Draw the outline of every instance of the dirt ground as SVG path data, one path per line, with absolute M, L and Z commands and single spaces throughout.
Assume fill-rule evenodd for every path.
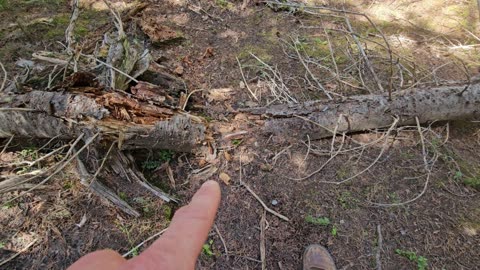
M 480 269 L 480 123 L 474 119 L 450 122 L 438 122 L 422 127 L 421 137 L 416 126 L 403 128 L 387 134 L 385 129 L 315 141 L 305 138 L 286 138 L 252 131 L 263 124 L 261 119 L 250 117 L 240 111 L 246 108 L 327 98 L 313 77 L 318 77 L 327 91 L 344 96 L 381 92 L 346 27 L 344 17 L 333 9 L 365 13 L 376 23 L 373 27 L 363 16 L 349 15 L 351 26 L 358 35 L 384 88 L 394 91 L 410 88 L 465 83 L 478 76 L 480 64 L 479 49 L 480 24 L 475 1 L 404 0 L 400 1 L 303 1 L 325 8 L 309 13 L 296 6 L 302 2 L 279 1 L 290 5 L 280 6 L 259 1 L 208 0 L 171 0 L 167 1 L 145 1 L 146 7 L 133 14 L 127 13 L 135 3 L 115 1 L 115 8 L 124 11 L 125 28 L 150 49 L 155 62 L 184 84 L 182 91 L 193 92 L 186 110 L 205 119 L 215 143 L 211 147 L 216 149 L 214 157 L 165 151 L 133 152 L 138 166 L 152 183 L 178 199 L 179 203 L 167 203 L 128 183 L 109 178 L 103 181 L 142 214 L 138 219 L 128 216 L 81 185 L 73 165 L 43 186 L 12 202 L 7 202 L 20 193 L 16 191 L 1 194 L 0 228 L 0 269 L 63 269 L 88 252 L 109 248 L 124 254 L 152 235 L 167 227 L 176 209 L 187 203 L 200 184 L 209 178 L 221 182 L 222 199 L 216 222 L 198 262 L 197 269 L 263 269 L 260 254 L 261 234 L 265 235 L 266 269 L 300 269 L 303 249 L 313 243 L 322 244 L 330 251 L 339 269 L 425 269 Z M 40 51 L 61 52 L 71 11 L 69 2 L 61 0 L 40 0 L 34 1 L 0 0 L 0 60 L 8 71 L 8 77 L 20 80 L 25 73 L 22 61 L 32 60 L 32 53 Z M 110 13 L 102 1 L 80 1 L 82 8 L 75 35 L 86 51 L 93 50 L 97 41 L 114 27 Z M 46 142 L 13 140 L 0 156 L 2 176 L 13 173 L 7 164 L 23 159 L 31 160 L 54 149 L 54 144 L 38 150 Z M 54 65 L 34 59 L 36 71 L 45 77 L 32 77 L 24 83 L 36 90 L 47 86 L 44 82 Z M 266 212 L 243 184 L 249 186 L 270 208 L 290 219 L 285 221 Z M 155 42 L 146 29 L 146 25 L 165 25 Z M 387 61 L 389 53 L 382 42 L 387 39 L 394 57 L 395 75 Z M 260 221 L 264 214 L 268 225 L 262 233 Z M 161 85 L 172 83 L 150 78 L 144 78 Z M 307 75 L 303 63 L 310 65 L 312 75 Z M 131 253 L 134 257 L 149 243 Z M 6 263 L 1 263 L 16 253 L 20 254 Z M 175 185 L 166 172 L 171 169 Z

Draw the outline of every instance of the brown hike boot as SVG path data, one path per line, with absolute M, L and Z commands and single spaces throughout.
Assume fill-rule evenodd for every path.
M 303 270 L 337 270 L 333 259 L 327 250 L 323 247 L 319 245 L 311 245 L 306 248 L 303 257 Z

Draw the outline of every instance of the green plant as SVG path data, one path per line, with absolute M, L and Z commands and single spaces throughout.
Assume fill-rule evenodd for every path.
M 346 209 L 349 208 L 353 208 L 358 204 L 359 200 L 353 197 L 351 193 L 347 191 L 343 192 L 342 192 L 338 199 L 339 202 L 342 207 L 342 208 Z
M 8 202 L 2 205 L 2 209 L 5 210 L 9 209 L 15 206 L 15 204 L 11 201 L 9 202 Z
M 334 237 L 336 237 L 338 232 L 338 230 L 336 226 L 334 224 L 331 230 L 331 235 Z
M 480 176 L 476 175 L 478 176 L 468 177 L 464 178 L 463 183 L 468 186 L 472 187 L 476 189 L 480 189 Z
M 73 187 L 73 183 L 70 181 L 68 181 L 64 183 L 63 188 L 64 190 L 68 190 L 72 188 Z
M 0 243 L 0 249 L 3 249 L 5 247 L 6 243 L 2 241 Z
M 127 200 L 127 196 L 126 193 L 122 192 L 119 192 L 118 195 L 120 198 L 121 199 L 125 201 Z
M 418 256 L 415 251 L 407 251 L 399 249 L 396 249 L 395 252 L 397 254 L 404 257 L 413 262 L 416 262 L 417 264 L 417 269 L 419 270 L 423 270 L 427 269 L 428 263 L 426 258 L 422 256 Z
M 214 255 L 214 254 L 212 250 L 212 248 L 213 240 L 210 240 L 202 246 L 202 253 L 209 257 L 215 256 Z
M 165 204 L 161 206 L 163 207 L 162 208 L 164 216 L 166 219 L 167 220 L 171 220 L 172 216 L 172 208 L 169 206 Z
M 9 5 L 9 4 L 8 0 L 0 0 L 0 11 L 3 10 L 7 9 Z
M 147 215 L 152 214 L 153 210 L 152 203 L 149 199 L 145 199 L 144 197 L 136 197 L 132 200 L 136 203 L 140 204 L 140 205 L 142 208 L 142 212 Z
M 339 168 L 336 172 L 337 177 L 340 179 L 346 179 L 349 175 L 350 174 L 349 169 L 345 166 L 343 166 Z
M 163 149 L 158 152 L 158 156 L 159 160 L 165 162 L 169 161 L 173 158 L 174 152 L 170 150 L 163 150 Z
M 453 178 L 458 181 L 462 179 L 463 177 L 463 173 L 460 171 L 456 171 Z
M 216 4 L 222 7 L 227 7 L 227 6 L 229 2 L 226 0 L 216 0 Z
M 232 142 L 233 145 L 236 146 L 240 145 L 242 142 L 242 140 L 238 139 L 233 139 Z
M 305 221 L 308 223 L 315 224 L 315 225 L 328 226 L 330 223 L 330 221 L 328 217 L 314 217 L 311 215 L 309 215 L 305 217 Z
M 138 254 L 138 250 L 139 249 L 135 248 L 135 241 L 132 237 L 132 231 L 135 227 L 136 226 L 132 225 L 129 227 L 127 227 L 127 225 L 122 223 L 121 221 L 116 221 L 116 224 L 119 229 L 127 238 L 127 240 L 132 249 L 132 253 L 131 251 L 132 256 L 137 256 Z
M 153 159 L 149 159 L 145 160 L 142 164 L 142 168 L 145 169 L 149 170 L 153 170 L 157 168 L 162 164 L 166 162 L 168 162 L 173 159 L 174 152 L 170 150 L 166 150 L 162 149 L 157 152 L 153 155 Z
M 157 168 L 161 165 L 161 162 L 157 160 L 147 160 L 142 163 L 142 168 L 145 169 L 149 170 L 153 170 Z
M 132 257 L 138 256 L 139 255 L 138 248 L 134 247 L 136 248 L 133 248 L 131 253 Z
M 38 158 L 38 154 L 37 150 L 33 147 L 28 147 L 30 148 L 26 148 L 20 151 L 20 154 L 22 158 L 27 159 L 36 160 Z
M 387 193 L 387 197 L 392 200 L 393 203 L 399 203 L 400 201 L 400 199 L 397 193 L 396 192 L 392 192 L 388 194 Z

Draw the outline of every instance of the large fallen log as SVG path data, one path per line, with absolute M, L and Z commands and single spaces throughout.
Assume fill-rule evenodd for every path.
M 350 97 L 337 101 L 320 100 L 291 105 L 278 105 L 244 110 L 252 114 L 261 115 L 266 118 L 264 130 L 277 135 L 304 138 L 308 135 L 311 139 L 318 139 L 332 136 L 334 131 L 341 133 L 359 132 L 379 128 L 389 127 L 395 117 L 399 119 L 398 126 L 416 124 L 416 116 L 422 124 L 434 121 L 462 119 L 480 116 L 480 82 L 467 86 L 448 86 L 424 89 L 414 89 L 396 92 L 390 101 L 387 95 L 367 95 Z
M 133 89 L 131 94 L 115 91 L 106 91 L 101 88 L 89 86 L 75 87 L 69 86 L 56 91 L 32 91 L 22 94 L 4 94 L 0 96 L 0 138 L 56 138 L 60 140 L 83 139 L 83 146 L 73 144 L 63 160 L 44 170 L 41 174 L 32 176 L 28 173 L 0 180 L 0 193 L 22 188 L 26 183 L 41 177 L 45 179 L 30 188 L 26 192 L 34 189 L 43 184 L 62 169 L 75 157 L 81 183 L 129 215 L 136 216 L 141 215 L 99 180 L 105 176 L 103 172 L 112 173 L 118 178 L 122 178 L 140 186 L 167 202 L 176 200 L 148 182 L 128 154 L 121 150 L 142 149 L 169 149 L 179 152 L 193 152 L 199 143 L 204 140 L 205 127 L 200 118 L 190 115 L 179 109 L 175 99 L 156 86 L 145 84 L 137 84 Z M 107 145 L 111 145 L 110 150 L 106 150 Z M 72 155 L 78 150 L 78 156 Z
M 169 149 L 182 152 L 191 152 L 203 140 L 205 127 L 198 118 L 191 116 L 179 110 L 158 106 L 148 102 L 143 102 L 130 96 L 114 92 L 78 93 L 38 91 L 32 91 L 26 94 L 0 97 L 0 138 L 14 137 L 73 139 L 83 133 L 90 134 L 100 133 L 102 139 L 111 141 L 115 140 L 119 141 L 120 150 L 129 149 Z

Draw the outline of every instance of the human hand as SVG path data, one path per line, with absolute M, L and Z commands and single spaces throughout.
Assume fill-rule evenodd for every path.
M 67 270 L 169 270 L 193 270 L 203 245 L 206 240 L 211 227 L 214 221 L 221 197 L 220 188 L 217 182 L 213 181 L 206 181 L 194 195 L 190 204 L 177 210 L 167 231 L 146 250 L 139 255 L 129 260 L 127 260 L 115 251 L 109 250 L 104 250 L 98 251 L 85 255 L 68 268 Z

